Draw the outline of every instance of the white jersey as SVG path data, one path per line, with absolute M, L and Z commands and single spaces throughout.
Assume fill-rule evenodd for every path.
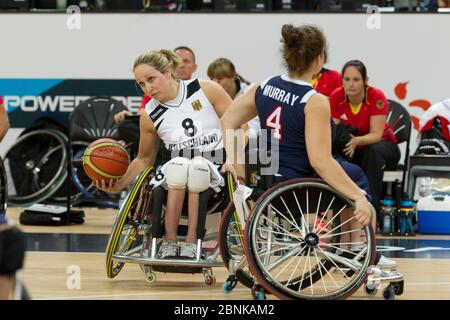
M 220 127 L 220 120 L 214 108 L 201 88 L 198 78 L 191 80 L 179 80 L 179 91 L 177 97 L 171 101 L 164 103 L 155 99 L 150 100 L 145 107 L 146 112 L 150 117 L 156 129 L 158 135 L 170 152 L 187 149 L 195 149 L 202 153 L 224 148 Z
M 260 120 L 258 116 L 256 116 L 256 117 L 252 119 L 247 123 L 249 127 L 249 139 L 256 139 L 258 136 L 261 129 L 260 124 Z M 236 79 L 236 83 L 237 85 L 238 91 L 235 97 L 235 99 L 242 95 L 250 89 L 253 84 L 248 84 L 238 79 Z

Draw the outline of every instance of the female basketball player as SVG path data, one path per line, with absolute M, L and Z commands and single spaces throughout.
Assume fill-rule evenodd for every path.
M 348 124 L 359 129 L 359 135 L 352 137 L 345 147 L 343 151 L 351 161 L 361 167 L 367 177 L 374 205 L 378 213 L 379 203 L 382 195 L 383 181 L 383 169 L 387 166 L 395 166 L 400 158 L 400 151 L 393 130 L 385 120 L 388 113 L 388 103 L 383 92 L 379 89 L 368 85 L 367 71 L 365 66 L 360 60 L 352 60 L 345 64 L 342 71 L 343 86 L 335 90 L 330 96 L 331 114 L 335 123 Z
M 308 25 L 297 27 L 285 24 L 282 28 L 282 55 L 288 70 L 288 74 L 269 78 L 259 85 L 252 88 L 239 99 L 234 101 L 221 119 L 223 137 L 227 130 L 235 130 L 243 123 L 258 115 L 261 121 L 261 129 L 267 129 L 267 134 L 278 140 L 279 148 L 279 168 L 275 176 L 275 181 L 280 182 L 288 179 L 312 176 L 315 172 L 332 187 L 355 202 L 355 213 L 357 220 L 351 229 L 358 227 L 357 222 L 366 227 L 373 219 L 366 195 L 369 191 L 366 177 L 360 168 L 355 165 L 340 159 L 334 159 L 331 152 L 332 134 L 334 127 L 331 117 L 328 99 L 314 90 L 310 84 L 313 76 L 321 71 L 324 63 L 324 52 L 326 48 L 326 40 L 323 34 L 317 27 Z M 221 170 L 228 170 L 236 176 L 233 164 L 236 159 L 229 159 Z M 231 156 L 234 147 L 225 139 L 225 147 Z M 359 235 L 352 233 L 352 237 L 356 239 Z
M 167 149 L 172 152 L 172 156 L 182 154 L 186 155 L 185 151 L 197 151 L 205 157 L 209 154 L 219 153 L 224 150 L 220 128 L 220 118 L 232 101 L 223 88 L 213 81 L 196 79 L 190 80 L 175 80 L 176 71 L 180 62 L 176 54 L 168 50 L 161 50 L 144 53 L 136 59 L 133 69 L 136 81 L 144 93 L 152 97 L 145 110 L 140 116 L 140 137 L 138 157 L 132 161 L 125 175 L 115 183 L 103 180 L 95 182 L 97 187 L 108 192 L 117 192 L 129 186 L 138 175 L 146 168 L 154 164 L 160 138 L 164 143 Z M 188 258 L 195 258 L 197 237 L 196 230 L 198 217 L 199 199 L 199 193 L 209 187 L 210 175 L 208 164 L 204 159 L 199 157 L 189 160 L 180 157 L 176 157 L 168 162 L 165 169 L 165 179 L 168 186 L 167 207 L 165 219 L 165 238 L 158 252 L 160 258 L 174 257 L 178 255 L 177 236 L 177 230 L 185 195 L 187 188 L 189 205 L 188 212 L 188 230 L 186 242 L 182 244 L 179 255 Z

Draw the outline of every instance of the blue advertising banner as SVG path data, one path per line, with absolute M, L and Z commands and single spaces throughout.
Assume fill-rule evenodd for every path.
M 103 96 L 112 97 L 120 101 L 132 111 L 136 111 L 139 107 L 142 99 L 136 87 L 134 80 L 104 79 L 6 79 L 0 79 L 0 95 L 3 96 L 4 104 L 8 112 L 12 128 L 26 128 L 38 119 L 44 117 L 51 118 L 65 125 L 69 115 L 75 107 L 83 101 L 94 96 Z

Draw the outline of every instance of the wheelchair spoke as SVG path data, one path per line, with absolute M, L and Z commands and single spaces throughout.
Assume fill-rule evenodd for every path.
M 310 285 L 311 290 L 311 294 L 314 295 L 313 282 L 312 276 L 311 259 L 310 254 L 308 254 L 307 259 L 308 259 L 309 269 Z
M 273 229 L 269 229 L 261 227 L 259 227 L 258 230 L 260 231 L 264 231 L 279 235 L 281 235 L 285 236 L 286 234 L 287 233 L 283 233 L 278 231 L 274 231 Z M 297 237 L 295 238 L 299 240 L 299 241 L 303 241 L 303 238 L 299 238 Z M 292 237 L 296 237 L 293 234 L 289 233 Z M 280 227 L 278 228 L 285 230 L 284 228 Z M 279 226 L 278 224 L 275 225 Z
M 322 243 L 321 245 L 333 248 L 340 251 L 349 253 L 350 254 L 354 256 L 355 256 L 357 255 L 358 254 L 352 251 L 347 250 L 340 247 L 334 246 L 326 243 Z
M 270 271 L 282 264 L 285 261 L 295 255 L 297 256 L 303 251 L 305 247 L 301 248 L 296 247 L 287 254 L 286 254 L 282 256 L 278 259 L 274 261 L 271 265 L 267 266 L 266 270 L 269 271 Z M 275 278 L 281 273 L 285 270 L 285 269 L 293 260 L 294 259 L 290 259 L 290 260 L 287 264 L 279 273 Z
M 349 242 L 345 243 L 345 242 L 340 243 L 340 242 L 335 243 L 331 243 L 321 242 L 321 244 L 336 245 L 363 245 L 367 243 L 365 242 Z
M 294 197 L 296 201 L 297 205 L 300 210 L 301 215 L 302 219 L 303 225 L 306 226 L 306 232 L 305 231 L 302 233 L 306 234 L 305 233 L 309 233 L 309 226 L 306 222 L 304 216 L 304 214 L 297 198 L 297 196 L 294 190 L 293 191 Z
M 318 246 L 318 249 L 327 259 L 329 261 L 335 266 L 335 268 L 341 272 L 345 278 L 350 279 L 350 278 L 334 261 L 331 256 L 324 251 L 320 248 Z M 338 262 L 340 262 L 339 260 Z
M 320 249 L 322 254 L 326 256 L 325 257 L 331 261 L 335 261 L 339 263 L 340 265 L 344 265 L 346 269 L 350 269 L 354 271 L 357 271 L 361 269 L 361 263 L 358 261 L 354 259 L 356 258 L 351 259 L 344 256 L 338 255 L 334 253 L 330 252 L 324 251 Z
M 313 232 L 314 232 L 316 228 L 315 227 L 316 222 L 318 217 L 319 211 L 322 195 L 322 191 L 321 191 L 319 196 L 318 205 L 317 203 L 316 213 L 314 219 L 314 223 Z
M 339 235 L 350 233 L 357 232 L 359 232 L 364 229 L 360 228 L 359 229 L 355 229 L 332 234 L 326 233 L 325 235 L 321 235 L 320 238 L 329 238 Z
M 304 266 L 301 279 L 300 282 L 298 290 L 299 293 L 302 288 L 302 286 L 305 274 L 307 264 L 306 263 L 305 261 Z M 308 251 L 307 256 L 309 256 L 311 248 L 309 247 L 308 246 Z
M 307 188 L 306 190 L 306 220 L 308 228 L 309 228 L 309 193 Z M 309 233 L 309 230 L 308 231 Z
M 287 285 L 288 286 L 291 281 L 294 274 L 297 269 L 301 259 L 297 259 L 297 261 L 296 265 L 293 270 L 288 280 Z M 300 252 L 296 254 L 296 258 L 297 257 L 307 248 L 305 247 L 303 247 L 303 248 Z M 282 271 L 284 271 L 286 267 L 291 263 L 289 262 Z M 290 260 L 293 261 L 293 259 Z
M 329 225 L 336 217 L 340 216 L 340 214 L 346 207 L 347 209 L 347 205 L 343 205 L 345 206 L 343 207 L 328 221 L 325 225 L 320 228 L 320 230 L 317 230 L 316 233 L 319 233 Z
M 318 270 L 319 270 L 321 281 L 322 279 L 323 286 L 326 293 L 328 293 L 324 279 L 322 272 L 322 265 L 321 265 L 316 253 L 316 251 L 317 250 L 313 249 L 314 255 L 316 259 L 317 263 L 319 266 Z M 311 285 L 313 285 L 312 283 Z
M 341 288 L 337 283 L 332 275 L 332 272 L 330 272 L 331 268 L 326 268 L 323 263 L 322 263 L 321 260 L 318 261 L 321 267 L 325 270 L 327 274 L 333 282 L 335 285 L 337 289 L 340 289 Z M 317 259 L 318 258 L 317 255 L 316 251 L 315 254 Z
M 276 212 L 280 215 L 288 222 L 295 227 L 300 231 L 301 235 L 301 236 L 305 237 L 304 236 L 302 233 L 302 232 L 296 223 L 295 220 L 292 221 L 287 218 L 277 209 L 271 204 L 270 203 L 270 207 Z M 292 214 L 291 215 L 292 217 Z
M 348 219 L 344 222 L 334 228 L 326 233 L 324 234 L 326 235 L 332 232 L 348 223 L 357 218 L 354 216 L 353 216 L 349 219 Z M 323 230 L 323 229 L 324 228 L 320 229 Z
M 273 225 L 275 225 L 277 228 L 283 230 L 281 231 L 285 231 L 285 233 L 291 236 L 291 237 L 296 239 L 300 241 L 303 241 L 303 239 L 299 237 L 296 236 L 279 225 L 273 222 L 269 219 L 267 217 L 263 216 L 264 220 L 265 219 Z M 274 233 L 277 231 L 269 230 L 267 231 L 269 232 Z M 257 228 L 260 229 L 260 228 L 261 227 Z
M 286 208 L 292 219 L 292 222 L 281 214 L 279 211 L 280 216 L 281 215 L 288 221 L 297 228 L 297 230 L 301 233 L 302 237 L 306 237 L 305 236 L 302 232 L 302 231 L 296 222 L 294 218 L 285 201 L 281 195 L 280 197 L 283 203 Z M 273 208 L 277 211 L 275 207 L 272 205 Z
M 325 218 L 326 218 L 327 214 L 331 207 L 335 199 L 335 197 L 334 195 L 328 206 L 326 210 L 324 215 L 321 218 L 318 224 L 319 227 Z M 316 229 L 316 228 L 315 226 L 313 232 L 316 233 L 318 233 Z
M 288 250 L 293 247 L 292 245 L 286 245 L 282 247 L 267 251 L 267 247 L 265 244 L 265 242 L 257 242 L 258 245 L 262 245 L 262 246 L 261 250 L 258 250 L 257 253 L 261 258 L 263 255 L 264 254 L 271 254 L 277 252 L 277 251 Z M 298 248 L 298 246 L 294 246 L 295 247 L 291 250 L 293 251 Z

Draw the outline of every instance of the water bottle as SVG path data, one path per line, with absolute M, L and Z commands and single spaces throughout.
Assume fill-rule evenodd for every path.
M 413 212 L 414 214 L 413 202 L 408 198 L 406 198 L 401 201 L 401 229 L 400 231 L 402 235 L 411 234 L 415 233 L 414 232 L 412 222 Z
M 387 233 L 394 231 L 392 230 L 393 224 L 393 215 L 395 208 L 394 204 L 395 204 L 394 200 L 390 198 L 386 198 L 381 201 L 381 215 L 383 218 L 383 227 L 382 232 Z

